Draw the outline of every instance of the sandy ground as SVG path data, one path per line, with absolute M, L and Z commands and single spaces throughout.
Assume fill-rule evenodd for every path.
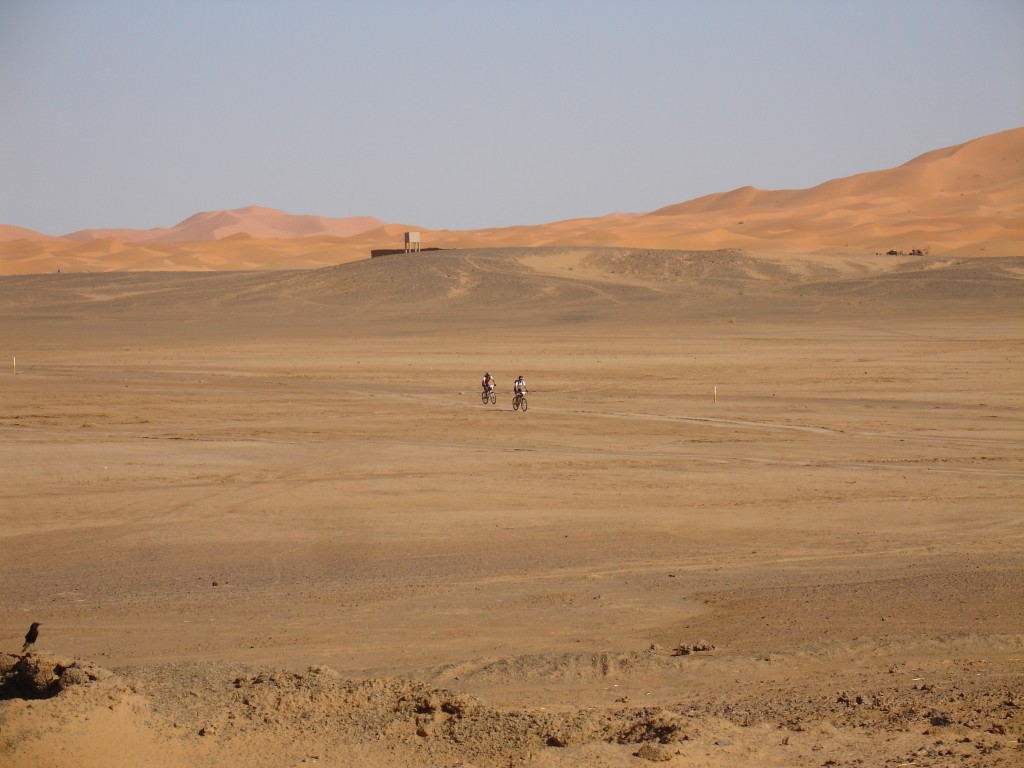
M 0 649 L 17 656 L 30 621 L 43 623 L 29 659 L 46 672 L 78 662 L 98 672 L 53 697 L 33 699 L 9 683 L 0 702 L 0 762 L 6 766 L 630 766 L 652 762 L 684 766 L 1008 766 L 1024 764 L 1024 414 L 1023 259 L 820 258 L 596 249 L 444 251 L 309 271 L 211 274 L 68 274 L 0 278 Z M 520 372 L 530 387 L 528 412 L 512 411 L 509 385 Z M 498 404 L 481 405 L 477 382 L 485 369 L 498 379 Z

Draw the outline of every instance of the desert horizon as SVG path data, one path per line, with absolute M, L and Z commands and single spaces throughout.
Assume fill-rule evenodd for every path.
M 732 2 L 571 3 L 389 2 L 134 3 L 47 0 L 0 3 L 0 477 L 0 768 L 1022 768 L 1024 751 L 1024 3 L 993 0 L 882 3 Z
M 649 211 L 484 230 L 440 231 L 363 216 L 335 219 L 256 207 L 198 213 L 170 228 L 82 230 L 58 238 L 0 226 L 0 369 L 1 575 L 9 606 L 0 615 L 0 754 L 11 767 L 328 765 L 562 768 L 645 764 L 726 766 L 1011 765 L 1024 747 L 1024 566 L 1021 339 L 1024 294 L 1024 129 L 1010 130 L 804 190 L 736 189 Z M 400 246 L 407 230 L 421 231 L 424 252 L 370 258 L 370 250 Z M 478 379 L 485 369 L 498 378 L 496 402 L 480 401 Z M 527 404 L 511 401 L 515 375 L 527 375 Z
M 1024 128 L 1013 129 L 921 155 L 894 169 L 867 172 L 800 190 L 761 190 L 747 186 L 642 213 L 621 213 L 540 224 L 461 231 L 434 229 L 413 224 L 387 223 L 371 216 L 340 218 L 290 214 L 259 206 L 196 214 L 174 226 L 144 230 L 118 229 L 81 230 L 61 236 L 44 235 L 10 224 L 0 226 L 0 274 L 28 274 L 44 272 L 293 269 L 316 268 L 368 258 L 372 249 L 401 247 L 403 231 L 421 231 L 424 247 L 451 248 L 581 246 L 709 250 L 731 248 L 767 253 L 869 254 L 918 251 L 937 256 L 1019 256 L 1024 240 L 1019 222 L 1024 216 Z

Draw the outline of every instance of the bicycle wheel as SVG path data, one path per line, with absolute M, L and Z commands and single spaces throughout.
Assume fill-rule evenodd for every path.
M 521 410 L 525 412 L 527 409 L 527 401 L 525 397 L 521 397 L 521 401 L 520 406 Z
M 496 392 L 492 391 L 490 393 L 490 403 L 495 405 L 496 401 Z
M 518 410 L 520 406 L 520 398 L 517 396 L 513 398 L 512 405 L 514 410 Z
M 485 389 L 482 393 L 482 402 L 483 404 L 487 404 L 488 400 L 488 393 Z

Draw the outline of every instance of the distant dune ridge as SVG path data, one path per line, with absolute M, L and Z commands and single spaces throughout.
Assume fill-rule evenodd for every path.
M 170 243 L 194 241 L 213 241 L 244 234 L 254 238 L 276 238 L 287 239 L 320 235 L 348 237 L 382 226 L 384 222 L 372 217 L 364 216 L 335 219 L 309 215 L 296 215 L 265 207 L 251 206 L 232 210 L 197 213 L 173 227 L 144 230 L 113 229 L 101 230 L 83 230 L 66 235 L 65 239 L 86 240 L 114 238 L 132 242 L 151 242 Z
M 369 216 L 338 218 L 290 214 L 262 207 L 198 213 L 173 227 L 144 230 L 91 228 L 56 238 L 12 225 L 0 225 L 0 274 L 23 274 L 54 271 L 211 270 L 314 268 L 368 258 L 370 249 L 400 246 L 403 230 L 419 229 L 426 247 L 461 248 L 558 246 L 609 246 L 668 249 L 711 249 L 732 248 L 775 253 L 863 253 L 922 250 L 934 255 L 1023 255 L 1024 246 L 1024 128 L 1017 128 L 921 155 L 896 168 L 859 174 L 799 190 L 761 190 L 749 186 L 667 206 L 646 214 L 618 214 L 543 224 L 463 231 L 433 230 L 420 226 L 384 222 Z
M 6 225 L 0 224 L 0 242 L 18 239 L 41 240 L 53 240 L 57 238 L 34 231 L 26 228 L 10 225 Z

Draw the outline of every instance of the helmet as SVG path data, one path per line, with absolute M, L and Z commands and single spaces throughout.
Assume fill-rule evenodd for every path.
M 485 372 L 484 376 L 490 376 L 491 374 L 489 372 Z

